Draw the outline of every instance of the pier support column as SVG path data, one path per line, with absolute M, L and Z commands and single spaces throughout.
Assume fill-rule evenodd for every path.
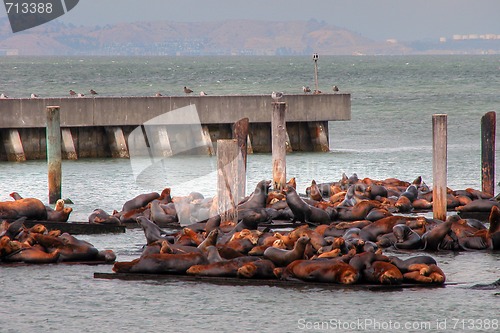
M 212 156 L 215 154 L 214 149 L 209 130 L 207 125 L 203 125 L 201 128 L 201 131 L 202 143 L 205 148 L 206 153 L 210 156 Z
M 113 158 L 129 158 L 130 156 L 125 138 L 123 131 L 121 127 L 106 127 L 105 129 L 110 146 L 111 152 Z
M 249 125 L 249 118 L 243 118 L 233 124 L 233 139 L 237 139 L 237 144 L 240 150 L 241 156 L 241 165 L 238 166 L 239 170 L 238 175 L 238 182 L 239 186 L 237 187 L 238 191 L 237 193 L 236 204 L 240 202 L 245 196 L 246 192 L 246 180 L 247 158 L 247 145 Z
M 4 138 L 4 145 L 7 155 L 8 161 L 13 162 L 19 162 L 26 161 L 26 157 L 24 151 L 24 150 L 19 132 L 17 129 L 9 129 L 5 131 L 7 132 L 7 137 Z
M 322 122 L 318 121 L 316 122 L 308 122 L 308 125 L 310 133 L 312 146 L 314 151 L 323 152 L 327 152 L 331 149 L 329 148 L 328 131 L 328 122 Z
M 285 117 L 287 104 L 283 102 L 272 102 L 273 108 L 271 127 L 272 147 L 273 173 L 273 188 L 275 191 L 279 191 L 283 190 L 286 183 L 286 124 Z
M 247 154 L 252 154 L 254 153 L 251 140 L 250 135 L 249 133 L 247 136 Z
M 433 218 L 445 221 L 446 219 L 447 205 L 447 125 L 447 114 L 434 114 L 432 117 L 433 139 Z
M 61 133 L 60 124 L 60 106 L 46 106 L 46 113 L 47 125 L 46 132 L 47 155 L 48 167 L 48 178 L 49 200 L 49 204 L 55 204 L 58 199 L 61 199 L 62 175 Z
M 293 152 L 292 146 L 290 140 L 289 136 L 288 131 L 286 131 L 285 142 L 286 149 L 286 153 L 290 153 Z
M 62 151 L 64 154 L 64 158 L 70 160 L 76 160 L 78 159 L 72 135 L 70 128 L 62 128 L 61 130 L 62 142 Z
M 243 172 L 242 167 L 242 160 L 240 148 L 236 139 L 231 139 L 227 140 L 217 140 L 217 168 L 218 172 L 217 179 L 217 193 L 218 213 L 221 214 L 222 221 L 231 221 L 237 224 L 238 216 L 236 209 L 237 201 L 237 195 L 239 191 L 240 184 L 239 183 L 239 173 Z
M 151 155 L 154 157 L 169 157 L 173 155 L 173 151 L 168 133 L 167 128 L 164 127 L 144 126 L 145 131 L 149 144 Z

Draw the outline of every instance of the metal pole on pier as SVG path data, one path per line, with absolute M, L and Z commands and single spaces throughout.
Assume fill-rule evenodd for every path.
M 495 138 L 496 132 L 496 113 L 492 111 L 485 114 L 481 119 L 481 134 L 482 138 L 481 151 L 481 160 L 482 166 L 481 170 L 482 180 L 482 191 L 491 195 L 494 196 L 495 180 L 495 150 L 496 142 Z
M 287 106 L 285 102 L 272 102 L 273 109 L 271 125 L 272 145 L 273 175 L 273 189 L 276 191 L 281 191 L 284 187 L 286 183 L 286 126 L 285 115 Z
M 221 215 L 222 221 L 232 221 L 237 224 L 238 218 L 236 208 L 238 201 L 239 173 L 243 171 L 241 169 L 242 161 L 240 149 L 237 139 L 230 139 L 226 140 L 217 140 L 217 168 L 218 172 L 217 177 L 217 193 L 218 213 Z
M 46 106 L 46 117 L 47 121 L 46 134 L 47 155 L 48 167 L 48 178 L 49 200 L 49 204 L 55 204 L 58 199 L 61 199 L 62 166 L 61 140 L 60 117 L 60 106 Z
M 314 53 L 312 57 L 313 57 L 314 64 L 315 70 L 315 89 L 314 93 L 319 93 L 318 76 L 318 66 L 317 61 L 318 63 L 319 55 L 316 53 Z
M 435 114 L 432 116 L 433 132 L 433 219 L 446 220 L 447 202 L 447 124 L 447 114 Z

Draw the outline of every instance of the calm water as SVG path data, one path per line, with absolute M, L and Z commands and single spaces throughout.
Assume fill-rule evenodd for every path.
M 243 332 L 390 331 L 389 323 L 402 325 L 400 331 L 479 331 L 478 324 L 499 318 L 496 291 L 478 291 L 465 288 L 475 283 L 493 282 L 500 277 L 500 253 L 440 253 L 434 255 L 450 281 L 464 284 L 439 289 L 380 292 L 323 289 L 315 287 L 300 288 L 222 286 L 187 282 L 111 281 L 93 279 L 93 272 L 111 272 L 111 266 L 47 266 L 0 268 L 0 278 L 3 294 L 0 310 L 0 332 L 36 331 L 71 332 L 93 331 L 110 332 L 151 332 L 161 330 L 179 332 Z M 287 156 L 287 175 L 296 177 L 301 191 L 314 179 L 320 182 L 338 180 L 343 173 L 379 179 L 395 177 L 410 181 L 421 175 L 428 184 L 432 184 L 432 113 L 448 113 L 448 185 L 452 188 L 480 187 L 480 118 L 485 112 L 498 110 L 500 105 L 500 56 L 321 57 L 319 61 L 319 87 L 327 92 L 333 84 L 352 93 L 352 121 L 330 123 L 331 152 L 322 154 L 297 153 Z M 45 96 L 66 96 L 69 89 L 85 93 L 91 88 L 106 96 L 152 95 L 158 91 L 164 94 L 181 95 L 183 85 L 212 94 L 269 93 L 274 90 L 290 93 L 300 92 L 303 85 L 314 86 L 313 64 L 310 58 L 267 57 L 259 58 L 224 57 L 202 58 L 4 58 L 0 59 L 0 91 L 12 97 L 27 97 L 33 92 Z M 174 195 L 184 195 L 195 189 L 208 197 L 215 193 L 215 157 L 175 157 L 146 171 L 136 180 L 129 160 L 84 160 L 63 162 L 63 196 L 75 202 L 71 221 L 85 221 L 93 209 L 119 210 L 124 202 L 138 194 L 171 186 Z M 31 161 L 19 164 L 0 162 L 0 200 L 7 200 L 12 191 L 47 201 L 47 174 L 45 162 Z M 145 237 L 139 230 L 119 235 L 79 236 L 101 249 L 113 249 L 121 262 L 138 257 Z M 251 155 L 248 161 L 248 192 L 259 180 L 271 177 L 271 157 L 267 155 Z M 368 325 L 350 326 L 353 330 L 336 328 L 339 320 L 348 324 L 377 320 L 381 330 Z M 457 320 L 478 319 L 472 329 L 464 329 Z M 330 322 L 330 326 L 315 327 L 319 322 Z M 408 324 L 414 329 L 403 329 Z

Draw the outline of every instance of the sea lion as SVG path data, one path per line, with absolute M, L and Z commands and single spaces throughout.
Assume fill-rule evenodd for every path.
M 446 235 L 450 233 L 453 220 L 449 218 L 447 221 L 443 222 L 432 229 L 423 234 L 421 238 L 423 245 L 423 249 L 430 251 L 439 251 L 440 245 L 443 241 Z
M 259 258 L 247 256 L 243 256 L 229 260 L 211 263 L 212 264 L 199 264 L 191 266 L 190 268 L 186 270 L 186 274 L 191 275 L 201 276 L 224 277 L 236 277 L 239 268 L 243 265 L 249 262 L 260 260 Z
M 327 259 L 322 259 L 318 260 L 296 260 L 289 264 L 282 272 L 279 277 L 283 280 L 289 280 L 298 279 L 304 281 L 331 283 L 336 283 L 349 285 L 357 282 L 359 278 L 359 273 L 350 265 L 342 261 Z
M 27 218 L 25 217 L 20 217 L 13 222 L 9 223 L 5 221 L 5 224 L 3 224 L 3 230 L 0 234 L 0 237 L 7 236 L 10 238 L 8 239 L 13 239 L 19 234 L 23 231 L 24 226 L 24 222 L 25 222 Z
M 273 262 L 269 260 L 264 259 L 258 260 L 252 262 L 246 263 L 239 267 L 237 271 L 237 276 L 240 278 L 247 278 L 270 279 L 275 279 L 276 277 L 274 273 L 275 266 Z
M 296 191 L 293 187 L 286 187 L 285 191 L 286 193 L 286 201 L 288 205 L 292 211 L 294 215 L 293 222 L 298 221 L 308 223 L 319 223 L 321 224 L 330 223 L 331 221 L 330 215 L 325 211 L 321 209 L 311 206 L 305 202 L 302 198 L 300 198 Z
M 31 247 L 23 248 L 16 252 L 2 258 L 2 261 L 7 262 L 22 262 L 32 264 L 39 264 L 54 263 L 58 261 L 60 256 L 60 250 L 56 250 L 49 253 L 44 251 L 43 247 L 35 245 Z
M 264 252 L 264 258 L 271 260 L 276 266 L 286 266 L 295 260 L 303 259 L 306 246 L 310 241 L 310 238 L 307 236 L 302 236 L 296 241 L 293 250 L 288 250 L 271 247 L 267 248 Z
M 445 275 L 441 269 L 437 265 L 433 264 L 428 265 L 426 264 L 413 264 L 408 267 L 408 272 L 404 273 L 404 279 L 412 282 L 425 283 L 443 284 L 446 279 Z
M 382 234 L 386 234 L 392 232 L 393 227 L 398 224 L 405 224 L 407 219 L 403 216 L 389 216 L 376 221 L 365 227 L 362 230 L 365 240 L 368 240 L 376 242 L 378 236 Z
M 89 223 L 113 224 L 119 225 L 121 220 L 117 217 L 113 215 L 108 214 L 107 212 L 102 209 L 96 209 L 89 215 L 88 219 Z
M 385 284 L 401 284 L 403 280 L 403 275 L 397 267 L 389 262 L 381 261 L 374 261 L 371 265 L 364 270 L 362 275 L 365 281 L 378 283 Z
M 47 220 L 47 211 L 45 206 L 39 199 L 33 198 L 24 198 L 19 200 L 11 201 L 0 201 L 0 218 L 7 219 L 17 219 L 21 217 L 25 217 L 30 220 Z
M 477 199 L 463 206 L 459 206 L 455 208 L 456 211 L 463 212 L 490 212 L 493 206 L 499 207 L 500 203 L 496 201 L 492 200 L 482 199 Z
M 237 210 L 250 209 L 262 209 L 266 207 L 267 193 L 271 185 L 271 181 L 267 180 L 262 180 L 257 184 L 253 193 L 249 196 L 247 200 L 237 205 Z
M 55 207 L 54 209 L 50 208 L 52 207 L 46 206 L 47 214 L 47 221 L 62 222 L 67 222 L 71 213 L 73 209 L 70 207 L 65 207 L 65 201 L 62 199 L 60 199 L 56 201 Z
M 178 219 L 176 215 L 170 215 L 166 213 L 164 209 L 160 206 L 161 204 L 162 203 L 158 200 L 154 200 L 150 202 L 151 217 L 150 217 L 153 222 L 159 225 L 160 224 L 177 224 L 178 226 Z
M 157 225 L 147 218 L 143 216 L 139 216 L 136 220 L 143 230 L 146 238 L 147 244 L 149 244 L 159 240 L 166 240 L 172 243 L 174 242 L 173 237 L 163 237 L 166 233 Z
M 422 245 L 421 237 L 405 224 L 398 224 L 393 227 L 393 233 L 396 239 L 394 246 L 397 249 L 420 249 Z
M 186 272 L 191 266 L 196 265 L 206 264 L 207 262 L 205 255 L 200 252 L 192 252 L 194 253 L 180 254 L 152 254 L 127 262 L 115 262 L 112 269 L 115 273 L 130 273 L 169 274 L 185 274 Z
M 410 266 L 414 264 L 423 264 L 430 265 L 434 264 L 435 265 L 437 264 L 434 258 L 431 257 L 426 255 L 420 255 L 412 257 L 411 257 L 407 259 L 403 260 L 395 256 L 388 256 L 389 259 L 392 264 L 396 265 L 401 272 L 404 273 L 408 272 Z
M 210 231 L 204 240 L 197 246 L 200 250 L 205 251 L 208 246 L 215 246 L 217 242 L 217 238 L 219 234 L 219 233 L 218 229 L 213 229 L 215 230 Z

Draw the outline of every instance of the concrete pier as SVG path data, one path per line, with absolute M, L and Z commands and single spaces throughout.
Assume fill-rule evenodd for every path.
M 148 147 L 163 150 L 162 156 L 167 156 L 178 153 L 170 145 L 176 145 L 182 136 L 190 136 L 199 148 L 194 153 L 215 154 L 216 142 L 220 139 L 230 139 L 232 135 L 232 124 L 245 117 L 249 119 L 249 146 L 255 152 L 271 153 L 271 129 L 272 99 L 270 95 L 231 95 L 225 96 L 124 97 L 7 99 L 0 100 L 0 135 L 4 143 L 0 148 L 0 160 L 21 161 L 25 159 L 46 159 L 46 154 L 44 109 L 50 105 L 59 105 L 61 112 L 61 128 L 63 140 L 63 158 L 116 157 L 125 158 L 129 157 L 127 145 L 130 133 L 141 126 Z M 287 103 L 287 130 L 290 141 L 289 151 L 324 151 L 329 149 L 328 125 L 329 121 L 347 121 L 351 119 L 351 97 L 349 93 L 309 95 L 308 94 L 285 95 L 281 101 Z M 174 110 L 189 106 L 195 107 L 199 117 L 200 129 L 195 129 L 192 123 L 184 123 L 183 117 L 177 117 L 174 124 L 168 124 L 168 132 L 165 126 L 143 126 L 150 120 Z M 156 138 L 157 142 L 148 142 L 152 138 Z

